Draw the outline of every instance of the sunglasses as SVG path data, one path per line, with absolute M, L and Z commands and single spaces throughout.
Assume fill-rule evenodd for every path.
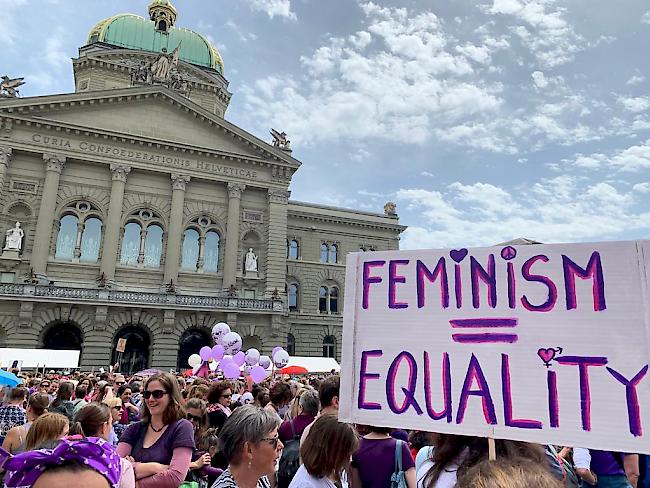
M 148 390 L 144 391 L 143 396 L 146 399 L 150 399 L 148 398 L 153 397 L 155 399 L 161 399 L 165 394 L 166 396 L 167 392 L 163 390 L 155 390 L 151 391 Z
M 232 396 L 232 394 L 223 394 L 222 397 L 225 398 L 231 398 Z
M 200 422 L 202 421 L 202 417 L 193 415 L 189 413 L 186 416 L 187 420 L 193 421 Z
M 115 406 L 111 408 L 115 409 L 119 411 L 122 411 L 122 408 L 124 407 L 120 406 Z
M 51 386 L 48 384 L 42 384 L 39 386 L 47 388 L 47 387 Z
M 274 436 L 276 437 L 270 437 L 262 438 L 261 441 L 263 441 L 267 442 L 271 445 L 273 449 L 276 449 L 278 445 L 279 441 L 279 436 Z
M 120 386 L 125 384 L 125 382 L 115 382 L 115 385 Z

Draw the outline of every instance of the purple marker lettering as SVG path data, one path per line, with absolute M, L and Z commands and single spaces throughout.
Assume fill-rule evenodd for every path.
M 379 358 L 383 356 L 383 350 L 370 350 L 368 351 L 362 351 L 361 356 L 361 361 L 359 377 L 358 408 L 360 409 L 375 410 L 381 410 L 381 404 L 374 402 L 366 402 L 365 398 L 366 388 L 366 381 L 379 379 L 381 375 L 378 373 L 367 373 L 367 363 L 369 357 L 375 357 Z
M 470 257 L 470 266 L 472 290 L 473 307 L 477 309 L 480 307 L 480 297 L 479 280 L 488 286 L 488 303 L 491 308 L 495 308 L 497 304 L 496 275 L 495 270 L 495 259 L 493 254 L 488 255 L 488 268 L 487 272 L 473 256 Z
M 441 304 L 442 308 L 449 308 L 449 292 L 445 258 L 441 257 L 432 273 L 421 260 L 417 260 L 416 267 L 416 282 L 417 292 L 418 308 L 423 308 L 425 305 L 425 279 L 433 284 L 438 278 L 440 279 L 441 299 Z
M 548 369 L 547 376 L 548 400 L 548 405 L 550 426 L 555 428 L 559 427 L 559 408 L 557 384 L 557 372 Z
M 451 374 L 449 354 L 447 352 L 443 353 L 442 366 L 442 385 L 444 409 L 437 413 L 432 405 L 431 392 L 431 385 L 430 368 L 429 353 L 424 351 L 424 364 L 425 370 L 424 375 L 425 400 L 427 413 L 434 420 L 439 420 L 446 418 L 448 423 L 452 423 L 452 408 L 451 385 Z
M 412 405 L 418 415 L 422 415 L 423 411 L 415 399 L 414 395 L 417 384 L 417 364 L 415 359 L 412 354 L 406 351 L 403 351 L 395 357 L 389 368 L 386 380 L 386 396 L 389 407 L 395 414 L 402 414 Z M 401 406 L 398 406 L 395 397 L 395 382 L 398 369 L 404 359 L 409 365 L 408 389 L 403 387 L 401 389 L 405 396 Z
M 502 394 L 504 411 L 505 425 L 511 427 L 526 429 L 542 429 L 542 423 L 536 420 L 522 419 L 513 419 L 513 410 L 511 388 L 509 362 L 509 356 L 506 354 L 502 354 L 502 365 L 501 369 L 502 389 Z
M 591 403 L 590 394 L 589 373 L 588 368 L 591 366 L 605 366 L 608 361 L 606 357 L 563 356 L 555 357 L 555 361 L 563 365 L 569 365 L 578 366 L 579 370 L 579 379 L 580 389 L 581 407 L 582 427 L 584 431 L 591 431 L 591 420 L 590 411 Z
M 380 283 L 383 281 L 381 277 L 375 276 L 370 276 L 371 268 L 376 267 L 381 267 L 385 265 L 384 259 L 379 261 L 368 261 L 363 263 L 363 286 L 362 309 L 368 309 L 369 296 L 369 292 L 370 284 L 376 283 Z
M 507 277 L 508 299 L 508 304 L 510 309 L 514 309 L 516 305 L 516 284 L 514 272 L 514 267 L 513 263 L 509 262 L 507 264 Z
M 636 437 L 642 436 L 643 432 L 640 414 L 639 404 L 637 392 L 637 386 L 641 380 L 645 377 L 648 371 L 648 365 L 645 365 L 630 381 L 617 371 L 609 367 L 606 368 L 615 379 L 625 386 L 629 425 L 630 433 Z
M 478 360 L 474 354 L 472 354 L 464 382 L 459 401 L 459 406 L 456 418 L 456 424 L 460 424 L 463 422 L 469 396 L 477 396 L 481 397 L 484 416 L 486 423 L 494 426 L 497 422 L 494 405 L 490 392 L 489 387 Z M 478 386 L 478 390 L 470 390 L 475 380 Z
M 526 295 L 522 295 L 521 302 L 526 309 L 530 311 L 545 312 L 552 310 L 557 300 L 557 287 L 551 279 L 543 275 L 534 274 L 530 272 L 531 268 L 537 261 L 548 262 L 549 258 L 544 255 L 537 255 L 528 259 L 522 266 L 522 276 L 526 281 L 537 282 L 546 286 L 548 290 L 547 300 L 540 305 L 535 305 L 531 304 Z
M 396 283 L 406 283 L 406 277 L 397 274 L 397 266 L 409 265 L 410 260 L 391 260 L 389 263 L 388 293 L 388 300 L 389 308 L 394 309 L 401 309 L 408 308 L 408 303 L 396 301 Z
M 583 280 L 592 278 L 592 290 L 594 311 L 601 311 L 606 309 L 605 290 L 604 278 L 601 260 L 599 252 L 594 251 L 589 260 L 586 269 L 582 268 L 565 255 L 562 255 L 566 297 L 566 302 L 567 310 L 575 309 L 577 305 L 575 282 L 576 275 Z
M 454 269 L 454 288 L 456 305 L 457 309 L 462 308 L 462 277 L 461 268 L 459 264 L 455 264 Z

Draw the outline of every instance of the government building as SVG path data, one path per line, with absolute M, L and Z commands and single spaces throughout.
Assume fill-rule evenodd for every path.
M 151 367 L 166 370 L 187 368 L 187 358 L 204 345 L 211 345 L 210 330 L 215 323 L 225 321 L 243 337 L 243 348 L 255 347 L 266 353 L 281 344 L 293 355 L 340 357 L 345 268 L 345 257 L 348 252 L 397 249 L 403 229 L 391 203 L 379 214 L 292 201 L 288 187 L 302 163 L 294 158 L 286 134 L 274 130 L 266 142 L 225 120 L 231 96 L 220 53 L 202 35 L 178 26 L 176 8 L 167 0 L 153 0 L 145 17 L 122 13 L 96 23 L 73 62 L 74 93 L 20 98 L 5 78 L 0 99 L 0 220 L 2 249 L 0 259 L 0 346 L 9 347 L 81 350 L 80 366 L 87 370 L 119 362 L 122 371 L 131 372 Z M 127 339 L 124 352 L 115 351 L 119 339 Z

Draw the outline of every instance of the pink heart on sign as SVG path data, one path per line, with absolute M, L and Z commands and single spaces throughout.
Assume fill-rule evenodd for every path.
M 554 358 L 556 355 L 556 349 L 552 348 L 540 348 L 537 352 L 538 356 L 541 358 L 544 363 L 548 365 Z

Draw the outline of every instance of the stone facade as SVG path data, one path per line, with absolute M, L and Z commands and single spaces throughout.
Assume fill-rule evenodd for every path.
M 0 227 L 3 232 L 20 220 L 25 233 L 19 256 L 0 256 L 0 344 L 6 347 L 33 347 L 81 348 L 81 366 L 87 369 L 121 361 L 123 371 L 152 366 L 163 369 L 185 367 L 188 354 L 208 343 L 211 326 L 223 320 L 244 337 L 244 347 L 257 347 L 267 353 L 276 345 L 288 346 L 295 355 L 340 355 L 345 255 L 362 248 L 377 250 L 397 249 L 402 228 L 396 215 L 375 214 L 290 201 L 289 185 L 300 164 L 289 152 L 269 145 L 223 119 L 230 96 L 225 79 L 219 72 L 204 73 L 188 63 L 179 63 L 179 70 L 194 75 L 192 92 L 180 93 L 164 85 L 131 86 L 127 59 L 131 64 L 147 53 L 98 46 L 83 48 L 74 64 L 77 93 L 0 100 Z M 257 255 L 257 272 L 245 271 L 244 258 L 249 248 Z M 127 338 L 127 352 L 114 352 L 118 338 Z

